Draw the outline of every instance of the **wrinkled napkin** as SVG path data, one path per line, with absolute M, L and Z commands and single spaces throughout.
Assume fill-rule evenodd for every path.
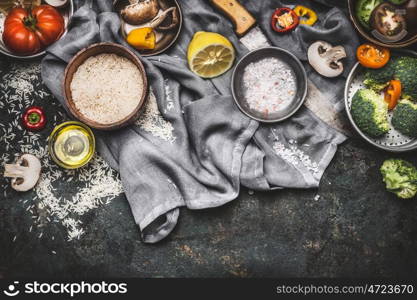
M 265 191 L 280 188 L 313 188 L 318 186 L 323 173 L 333 157 L 338 145 L 345 140 L 345 136 L 324 123 L 308 109 L 304 107 L 286 122 L 271 125 L 261 124 L 243 115 L 234 103 L 230 91 L 231 72 L 212 80 L 203 80 L 189 71 L 186 60 L 186 49 L 194 33 L 200 30 L 217 32 L 229 38 L 235 46 L 238 59 L 248 51 L 238 40 L 229 21 L 211 7 L 208 1 L 180 1 L 184 17 L 183 30 L 175 46 L 164 54 L 152 57 L 142 58 L 151 84 L 151 94 L 145 112 L 135 124 L 120 130 L 109 132 L 95 131 L 99 152 L 120 174 L 124 189 L 136 222 L 140 228 L 144 243 L 155 243 L 168 236 L 177 223 L 181 207 L 185 206 L 191 209 L 202 209 L 220 206 L 237 198 L 241 184 L 251 189 Z M 115 42 L 130 48 L 119 33 L 120 21 L 118 14 L 113 11 L 111 0 L 75 0 L 77 11 L 73 17 L 67 34 L 47 50 L 47 55 L 42 62 L 42 76 L 45 83 L 55 96 L 64 104 L 62 85 L 64 69 L 72 57 L 81 49 L 98 42 Z M 241 1 L 257 18 L 263 30 L 274 45 L 288 49 L 305 62 L 305 50 L 311 42 L 321 39 L 345 46 L 350 54 L 355 47 L 358 40 L 344 13 L 339 8 L 332 8 L 310 1 L 296 1 L 314 7 L 319 14 L 319 23 L 313 27 L 299 26 L 291 35 L 279 36 L 270 31 L 269 22 L 272 11 L 280 5 L 279 1 Z M 343 77 L 331 80 L 323 79 L 312 71 L 305 63 L 310 78 L 322 92 L 332 92 L 328 99 L 337 105 L 342 99 L 338 94 L 342 88 Z M 354 62 L 351 56 L 345 63 L 348 68 Z M 294 0 L 282 4 L 296 4 Z

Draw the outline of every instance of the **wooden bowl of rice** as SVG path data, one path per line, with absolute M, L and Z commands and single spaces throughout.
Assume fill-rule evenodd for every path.
M 64 80 L 64 95 L 67 106 L 73 116 L 90 127 L 101 130 L 116 130 L 131 124 L 138 118 L 141 110 L 148 97 L 149 88 L 145 69 L 141 61 L 135 54 L 125 47 L 114 43 L 98 43 L 90 46 L 77 53 L 69 63 L 65 71 Z

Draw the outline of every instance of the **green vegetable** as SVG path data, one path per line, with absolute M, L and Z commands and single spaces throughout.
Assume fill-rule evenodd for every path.
M 359 21 L 365 28 L 370 29 L 370 19 L 372 11 L 374 10 L 376 6 L 377 6 L 383 2 L 383 0 L 358 0 L 356 6 L 356 16 Z
M 389 0 L 389 2 L 393 3 L 391 4 L 399 5 L 403 4 L 409 0 Z
M 394 110 L 391 122 L 393 127 L 400 132 L 405 135 L 411 137 L 417 137 L 417 104 L 405 99 L 399 102 Z
M 395 194 L 400 198 L 407 199 L 411 198 L 415 196 L 417 192 L 417 171 L 415 167 L 410 163 L 401 159 L 387 159 L 383 164 L 380 169 L 383 179 L 386 184 L 386 189 L 391 192 Z
M 351 112 L 353 118 L 356 124 L 362 131 L 370 136 L 374 137 L 378 137 L 383 135 L 389 131 L 390 127 L 388 121 L 388 105 L 381 96 L 376 93 L 372 90 L 368 89 L 361 89 L 356 92 L 352 99 Z
M 372 89 L 376 91 L 380 91 L 386 87 L 391 79 L 395 79 L 401 81 L 402 87 L 402 98 L 408 99 L 417 100 L 417 58 L 405 56 L 397 58 L 391 58 L 389 62 L 382 68 L 378 69 L 366 69 L 364 83 L 366 87 Z
M 404 56 L 396 60 L 395 65 L 395 71 L 394 78 L 401 81 L 402 87 L 402 94 L 403 98 L 414 100 L 417 100 L 417 58 L 410 57 Z
M 389 82 L 394 76 L 396 69 L 396 61 L 399 60 L 395 58 L 391 58 L 387 64 L 383 67 L 378 69 L 366 69 L 364 83 L 366 87 L 378 92 L 385 88 Z

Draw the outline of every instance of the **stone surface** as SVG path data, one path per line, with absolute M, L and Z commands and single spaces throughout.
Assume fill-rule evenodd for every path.
M 147 245 L 141 242 L 138 228 L 135 224 L 126 199 L 121 196 L 89 213 L 82 219 L 87 232 L 78 240 L 68 242 L 65 229 L 60 224 L 46 227 L 40 239 L 38 229 L 28 232 L 33 220 L 21 203 L 25 200 L 32 201 L 33 193 L 19 194 L 9 191 L 6 198 L 0 193 L 0 277 L 20 277 L 24 276 L 51 277 L 263 277 L 337 277 L 406 276 L 415 277 L 417 273 L 417 200 L 400 200 L 385 191 L 378 169 L 384 159 L 391 157 L 403 157 L 417 164 L 414 153 L 396 155 L 376 150 L 355 136 L 340 147 L 317 190 L 286 190 L 267 193 L 251 193 L 243 188 L 239 198 L 229 204 L 219 208 L 202 211 L 190 211 L 182 208 L 179 224 L 167 239 L 155 245 Z M 0 76 L 14 63 L 0 56 Z M 1 120 L 8 119 L 7 109 L 0 109 Z M 55 105 L 46 105 L 49 115 L 57 109 Z M 72 191 L 62 188 L 59 193 L 71 195 Z M 0 154 L 5 152 L 4 144 L 0 144 Z M 1 177 L 0 186 L 6 181 Z

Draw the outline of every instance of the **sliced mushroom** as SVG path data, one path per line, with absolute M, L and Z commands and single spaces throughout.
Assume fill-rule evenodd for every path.
M 334 77 L 338 76 L 343 73 L 344 68 L 343 64 L 340 60 L 347 56 L 345 50 L 343 46 L 338 46 L 334 47 L 330 44 L 324 41 L 316 41 L 315 43 L 311 44 L 308 50 L 308 60 L 310 64 L 317 72 L 323 76 L 328 77 Z
M 11 182 L 11 187 L 17 191 L 24 192 L 29 190 L 33 188 L 37 183 L 39 179 L 41 171 L 41 163 L 39 159 L 35 156 L 30 154 L 23 154 L 16 162 L 15 164 L 6 164 L 5 167 L 4 177 L 13 178 Z
M 407 25 L 405 17 L 402 11 L 395 6 L 384 2 L 377 6 L 373 11 L 370 19 L 372 28 L 373 28 L 372 34 L 380 40 L 382 41 L 393 42 L 399 41 L 407 35 Z M 405 15 L 405 9 L 404 12 Z
M 152 20 L 150 26 L 151 27 L 155 29 L 163 31 L 167 31 L 172 29 L 176 27 L 178 25 L 178 21 L 177 8 L 175 7 L 170 7 L 170 8 L 164 11 Z M 161 26 L 161 25 L 167 18 L 172 11 L 172 18 L 171 23 L 165 26 Z
M 132 3 L 125 7 L 120 13 L 123 19 L 128 23 L 134 25 L 139 25 L 150 21 L 158 15 L 159 9 L 159 5 L 157 0 L 137 0 L 129 2 Z

